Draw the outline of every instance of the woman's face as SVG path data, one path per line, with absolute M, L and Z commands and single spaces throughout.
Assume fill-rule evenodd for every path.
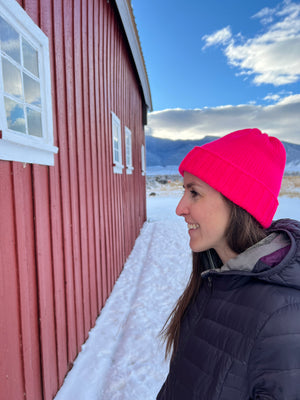
M 230 213 L 230 208 L 220 193 L 204 182 L 192 174 L 184 172 L 184 194 L 176 209 L 176 214 L 184 217 L 187 224 L 190 237 L 190 247 L 195 252 L 201 252 L 212 248 L 215 249 L 224 264 L 236 254 L 228 247 L 225 235 L 226 230 L 229 223 Z

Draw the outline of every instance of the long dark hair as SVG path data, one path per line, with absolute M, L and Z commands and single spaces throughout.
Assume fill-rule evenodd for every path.
M 207 252 L 201 252 L 197 253 L 193 252 L 192 272 L 188 283 L 183 293 L 178 300 L 174 308 L 161 331 L 161 335 L 166 342 L 166 358 L 170 353 L 172 358 L 177 349 L 180 331 L 180 327 L 181 321 L 189 305 L 194 302 L 201 285 L 201 273 L 207 268 L 206 265 Z M 225 233 L 228 245 L 235 253 L 239 254 L 267 236 L 266 231 L 256 219 L 246 211 L 223 196 L 225 201 L 229 204 L 230 210 L 230 217 L 228 226 Z M 210 250 L 215 260 L 219 261 L 220 266 L 223 264 L 214 250 Z

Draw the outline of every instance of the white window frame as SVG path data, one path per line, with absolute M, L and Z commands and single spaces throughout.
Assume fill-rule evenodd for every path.
M 145 176 L 146 172 L 145 154 L 145 147 L 142 143 L 141 150 L 141 172 L 142 176 Z
M 0 59 L 0 129 L 2 133 L 0 141 L 0 159 L 5 160 L 18 161 L 26 163 L 32 163 L 46 165 L 54 165 L 54 154 L 58 153 L 58 148 L 53 145 L 53 123 L 51 93 L 51 77 L 50 66 L 49 43 L 47 36 L 42 31 L 33 21 L 19 4 L 14 0 L 0 0 L 0 15 L 9 24 L 38 52 L 39 66 L 39 79 L 41 99 L 41 107 L 42 137 L 37 137 L 12 130 L 8 128 L 4 102 L 4 91 L 2 71 L 2 57 L 12 62 L 14 61 L 1 52 Z
M 127 127 L 125 125 L 125 139 L 126 157 L 126 174 L 132 174 L 133 169 L 134 170 L 132 162 L 132 134 L 131 130 Z
M 112 113 L 111 111 L 112 120 L 111 118 L 112 126 L 112 140 L 113 162 L 113 172 L 117 174 L 122 174 L 124 166 L 122 163 L 122 146 L 121 129 L 121 125 L 120 120 L 113 111 Z

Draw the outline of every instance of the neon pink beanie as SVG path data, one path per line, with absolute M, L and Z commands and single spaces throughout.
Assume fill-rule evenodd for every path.
M 278 206 L 278 198 L 285 166 L 286 156 L 284 146 L 277 138 L 269 136 L 258 129 L 245 129 L 233 132 L 221 138 L 200 147 L 196 147 L 188 153 L 179 166 L 179 172 L 183 176 L 184 170 L 196 176 L 221 193 L 230 200 L 250 213 L 265 228 L 269 227 Z

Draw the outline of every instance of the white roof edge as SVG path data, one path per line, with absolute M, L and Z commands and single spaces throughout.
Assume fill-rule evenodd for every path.
M 152 104 L 150 88 L 147 74 L 143 57 L 140 46 L 139 39 L 136 32 L 132 18 L 132 14 L 129 9 L 128 2 L 125 0 L 115 0 L 116 5 L 118 9 L 123 25 L 133 57 L 139 77 L 141 84 L 144 96 L 145 102 L 148 108 L 148 111 L 152 111 Z

